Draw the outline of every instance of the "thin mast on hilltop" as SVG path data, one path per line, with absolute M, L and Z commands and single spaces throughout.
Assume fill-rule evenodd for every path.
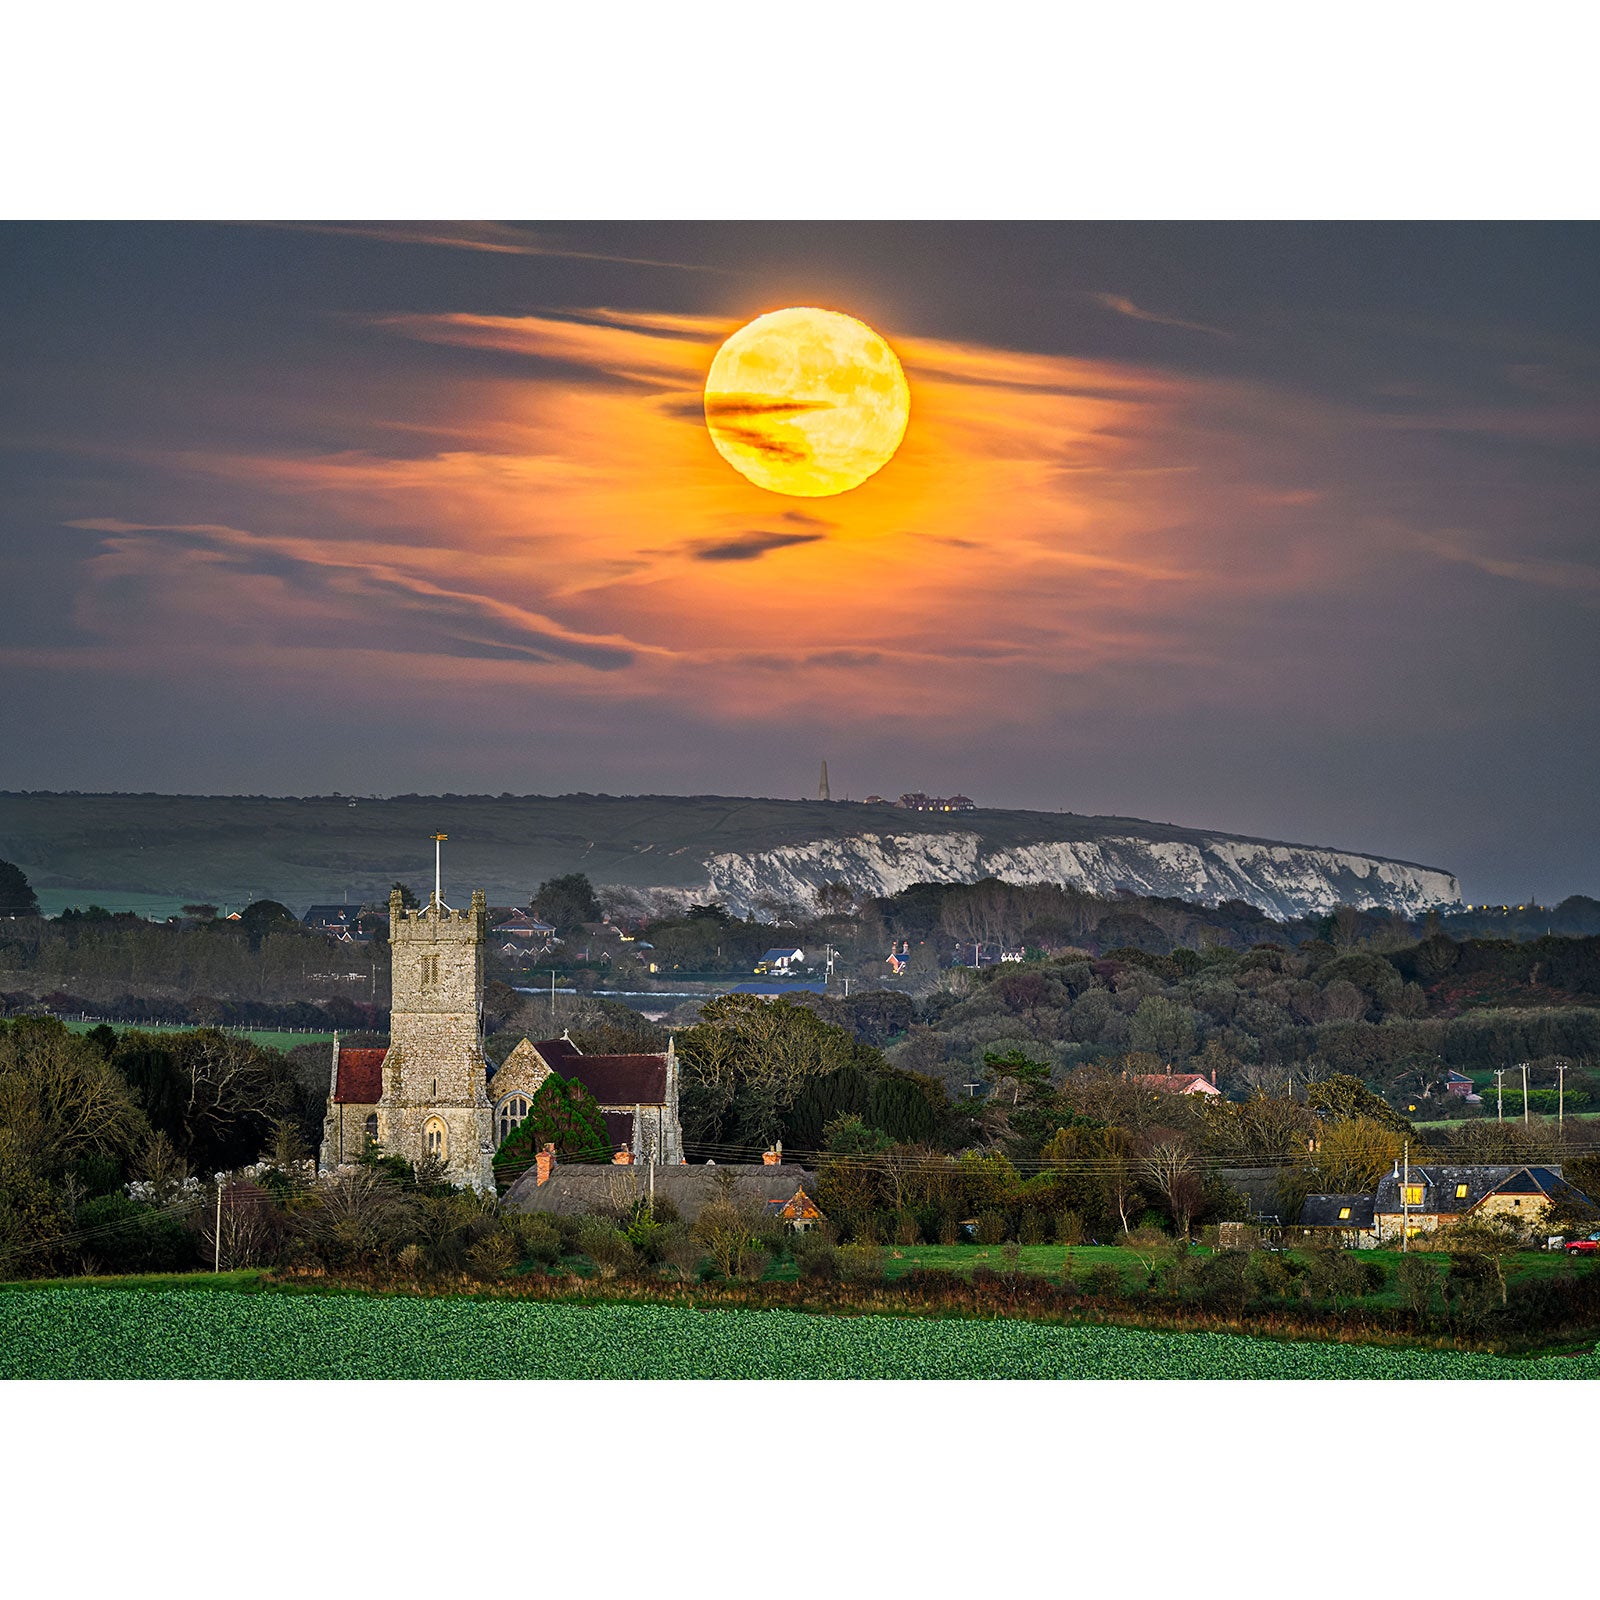
M 434 908 L 437 915 L 443 908 L 441 888 L 441 852 L 440 848 L 443 842 L 447 840 L 448 835 L 442 832 L 437 832 L 433 837 L 436 847 L 436 878 L 434 896 Z

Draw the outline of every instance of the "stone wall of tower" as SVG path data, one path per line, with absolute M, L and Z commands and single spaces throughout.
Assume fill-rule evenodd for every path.
M 433 902 L 419 910 L 406 910 L 397 890 L 389 901 L 392 978 L 390 1049 L 384 1063 L 378 1137 L 386 1152 L 417 1162 L 427 1153 L 430 1124 L 443 1131 L 446 1165 L 452 1182 L 493 1191 L 493 1134 L 482 1045 L 481 1020 L 487 916 L 482 890 L 473 893 L 470 909 L 456 912 Z

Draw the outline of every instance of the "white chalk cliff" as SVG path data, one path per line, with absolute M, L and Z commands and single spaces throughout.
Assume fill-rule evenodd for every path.
M 1341 904 L 1389 908 L 1411 916 L 1460 901 L 1456 876 L 1441 870 L 1347 851 L 1194 833 L 1181 840 L 1121 832 L 1086 838 L 988 847 L 979 832 L 877 832 L 712 856 L 706 861 L 710 893 L 740 916 L 758 910 L 763 899 L 809 903 L 817 887 L 843 880 L 859 895 L 891 895 L 917 882 L 974 882 L 990 877 L 1021 884 L 1059 884 L 1106 896 L 1124 891 L 1214 905 L 1225 900 L 1241 900 L 1279 918 L 1326 912 Z

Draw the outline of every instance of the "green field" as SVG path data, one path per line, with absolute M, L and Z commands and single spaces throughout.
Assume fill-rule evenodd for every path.
M 1058 1277 L 1068 1256 L 1073 1277 L 1080 1280 L 1095 1266 L 1109 1265 L 1119 1270 L 1125 1290 L 1136 1291 L 1145 1286 L 1149 1268 L 1136 1252 L 1120 1246 L 1082 1246 L 1038 1245 L 1019 1247 L 1017 1265 L 1020 1271 Z M 887 1246 L 885 1253 L 885 1275 L 891 1282 L 916 1267 L 945 1269 L 967 1274 L 980 1265 L 999 1271 L 1010 1270 L 1001 1246 L 952 1245 Z M 1573 1264 L 1563 1252 L 1523 1251 L 1507 1259 L 1507 1278 L 1538 1277 L 1588 1270 L 1586 1263 Z M 1402 1254 L 1392 1250 L 1359 1251 L 1359 1259 L 1382 1265 L 1387 1281 L 1384 1288 L 1365 1297 L 1372 1306 L 1400 1305 L 1396 1269 Z M 1451 1261 L 1446 1253 L 1422 1252 L 1423 1256 L 1443 1279 Z M 767 1276 L 777 1280 L 796 1277 L 794 1263 L 786 1260 L 775 1264 Z M 1304 1262 L 1309 1252 L 1297 1248 L 1284 1253 L 1290 1258 Z M 1195 1252 L 1204 1255 L 1211 1253 L 1198 1245 Z
M 1175 1334 L 1018 1321 L 824 1316 L 788 1312 L 337 1294 L 201 1292 L 186 1288 L 48 1287 L 0 1291 L 0 1379 L 325 1379 L 522 1379 L 1574 1379 L 1600 1376 L 1600 1359 L 1593 1355 L 1513 1360 L 1473 1354 L 1268 1340 L 1223 1334 Z
M 259 1045 L 286 1052 L 298 1045 L 309 1043 L 332 1042 L 333 1032 L 297 1031 L 265 1029 L 242 1029 L 228 1028 L 222 1031 L 246 1038 Z M 174 1025 L 151 1023 L 125 1024 L 110 1024 L 119 1032 L 135 1031 L 156 1033 L 169 1032 L 192 1032 L 197 1025 L 191 1024 Z M 75 1032 L 87 1032 L 100 1025 L 96 1020 L 62 1019 L 68 1029 Z

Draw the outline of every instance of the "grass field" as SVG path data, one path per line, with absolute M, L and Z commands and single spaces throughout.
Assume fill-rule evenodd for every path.
M 1058 1277 L 1068 1256 L 1073 1277 L 1080 1280 L 1094 1267 L 1107 1264 L 1117 1269 L 1127 1290 L 1137 1290 L 1145 1284 L 1148 1268 L 1135 1252 L 1119 1246 L 1082 1246 L 1038 1245 L 1019 1247 L 1017 1265 L 1021 1271 Z M 916 1267 L 948 1269 L 968 1275 L 976 1265 L 1004 1271 L 1008 1267 L 1001 1246 L 952 1245 L 887 1246 L 884 1276 L 893 1281 Z M 1562 1252 L 1526 1251 L 1511 1257 L 1507 1265 L 1508 1278 L 1545 1276 L 1586 1269 L 1586 1264 L 1574 1265 Z M 1388 1279 L 1384 1289 L 1367 1296 L 1367 1303 L 1376 1306 L 1401 1304 L 1395 1270 L 1402 1256 L 1397 1250 L 1360 1251 L 1360 1259 L 1381 1264 Z M 792 1260 L 776 1263 L 767 1276 L 779 1281 L 797 1276 Z M 1442 1278 L 1449 1268 L 1449 1257 L 1442 1253 L 1421 1252 Z M 1286 1255 L 1303 1261 L 1309 1252 L 1291 1249 Z M 1203 1247 L 1196 1247 L 1198 1254 L 1209 1254 Z
M 229 1029 L 223 1030 L 249 1039 L 254 1043 L 285 1052 L 301 1044 L 333 1041 L 333 1032 L 297 1031 L 265 1029 Z M 156 1033 L 194 1031 L 195 1024 L 174 1025 L 152 1023 L 127 1024 L 111 1024 L 118 1032 L 137 1031 Z M 68 1030 L 76 1032 L 87 1032 L 100 1024 L 96 1020 L 62 1019 Z
M 1600 1377 L 1600 1359 L 1593 1355 L 1513 1360 L 1471 1354 L 1278 1341 L 1211 1333 L 1175 1334 L 1018 1321 L 822 1316 L 789 1312 L 334 1294 L 201 1292 L 185 1287 L 16 1287 L 0 1293 L 0 1379 L 514 1378 L 527 1379 L 1568 1379 Z

